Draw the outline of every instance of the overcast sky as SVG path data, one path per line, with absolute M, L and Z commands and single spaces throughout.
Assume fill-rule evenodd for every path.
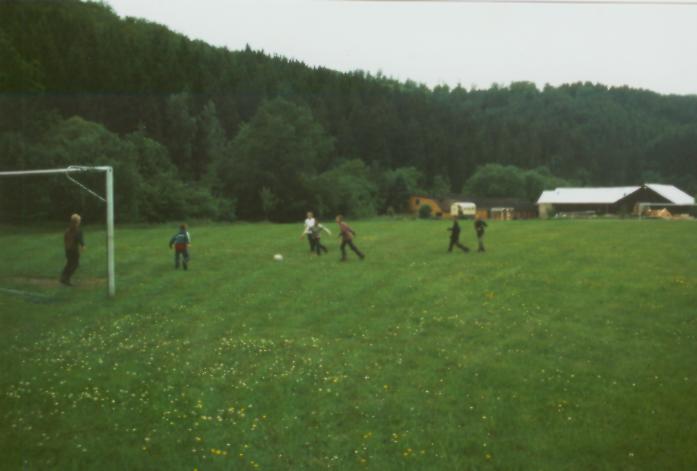
M 119 15 L 140 17 L 162 24 L 185 35 L 234 50 L 243 49 L 247 43 L 253 48 L 341 71 L 360 70 L 376 72 L 402 80 L 410 79 L 431 86 L 443 83 L 454 86 L 459 83 L 466 87 L 488 88 L 492 83 L 507 84 L 513 81 L 531 81 L 540 85 L 587 81 L 649 89 L 663 93 L 697 94 L 697 5 L 517 4 L 476 4 L 453 1 L 372 2 L 313 0 L 114 0 L 107 1 Z

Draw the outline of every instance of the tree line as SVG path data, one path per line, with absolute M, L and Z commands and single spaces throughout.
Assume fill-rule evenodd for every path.
M 541 190 L 561 185 L 625 185 L 647 181 L 672 183 L 689 192 L 697 193 L 697 96 L 664 96 L 649 91 L 587 83 L 539 88 L 527 81 L 485 89 L 439 86 L 434 88 L 361 72 L 341 73 L 253 50 L 232 51 L 189 39 L 160 25 L 133 18 L 120 19 L 107 4 L 40 0 L 29 2 L 11 0 L 0 3 L 0 169 L 42 168 L 78 164 L 111 164 L 117 168 L 117 217 L 123 221 L 153 221 L 192 217 L 291 220 L 310 207 L 321 213 L 341 212 L 359 216 L 402 210 L 409 194 L 422 193 L 439 196 L 455 193 L 535 199 Z M 44 181 L 28 179 L 0 181 L 0 208 L 7 219 L 61 218 L 77 206 L 89 213 L 99 208 L 59 177 Z

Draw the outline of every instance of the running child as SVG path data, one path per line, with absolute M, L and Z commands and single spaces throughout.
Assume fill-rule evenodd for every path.
M 346 261 L 346 246 L 348 245 L 354 253 L 356 253 L 361 260 L 365 259 L 365 255 L 355 246 L 353 242 L 353 238 L 356 234 L 344 221 L 342 215 L 337 215 L 336 221 L 339 226 L 339 237 L 343 240 L 340 247 L 342 254 L 341 261 Z
M 315 219 L 315 222 L 311 229 L 311 235 L 313 239 L 314 248 L 318 256 L 321 255 L 322 250 L 326 254 L 328 251 L 326 247 L 321 244 L 321 232 L 324 231 L 331 236 L 330 230 L 325 227 L 326 226 L 321 225 L 318 219 Z
M 450 237 L 450 242 L 448 252 L 452 252 L 453 246 L 456 246 L 465 252 L 469 252 L 469 248 L 461 244 L 459 241 L 461 229 L 457 220 L 458 219 L 454 219 L 452 227 L 447 229 L 447 230 L 451 232 Z
M 302 234 L 300 238 L 302 239 L 305 235 L 309 243 L 310 253 L 311 253 L 315 250 L 314 241 L 312 234 L 312 229 L 315 224 L 315 220 L 314 216 L 312 212 L 307 212 L 305 221 L 304 222 L 304 229 Z
M 175 252 L 175 269 L 179 269 L 181 257 L 183 260 L 183 269 L 188 271 L 189 254 L 188 250 L 191 244 L 191 236 L 187 230 L 188 228 L 186 224 L 181 224 L 179 228 L 179 232 L 170 239 L 169 245 L 170 249 L 174 248 Z

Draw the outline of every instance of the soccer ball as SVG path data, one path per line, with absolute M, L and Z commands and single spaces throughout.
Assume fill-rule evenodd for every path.
M 283 256 L 280 254 L 275 254 L 273 258 L 274 258 L 275 261 L 283 261 Z

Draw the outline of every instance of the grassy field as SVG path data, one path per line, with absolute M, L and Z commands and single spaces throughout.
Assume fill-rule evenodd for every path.
M 299 225 L 246 224 L 194 226 L 191 271 L 174 271 L 167 243 L 176 226 L 127 227 L 117 229 L 118 295 L 105 300 L 103 233 L 86 226 L 87 247 L 73 288 L 61 288 L 55 280 L 62 266 L 61 231 L 0 228 L 3 255 L 0 267 L 0 465 L 3 469 L 118 470 L 320 469 L 557 470 L 697 470 L 697 224 L 689 222 L 639 221 L 539 221 L 490 223 L 486 253 L 447 253 L 446 222 L 382 220 L 352 222 L 367 258 L 340 263 L 335 238 L 325 237 L 331 253 L 310 258 Z M 463 227 L 464 242 L 473 247 L 474 234 L 469 223 Z M 283 263 L 271 260 L 275 252 L 285 255 Z

